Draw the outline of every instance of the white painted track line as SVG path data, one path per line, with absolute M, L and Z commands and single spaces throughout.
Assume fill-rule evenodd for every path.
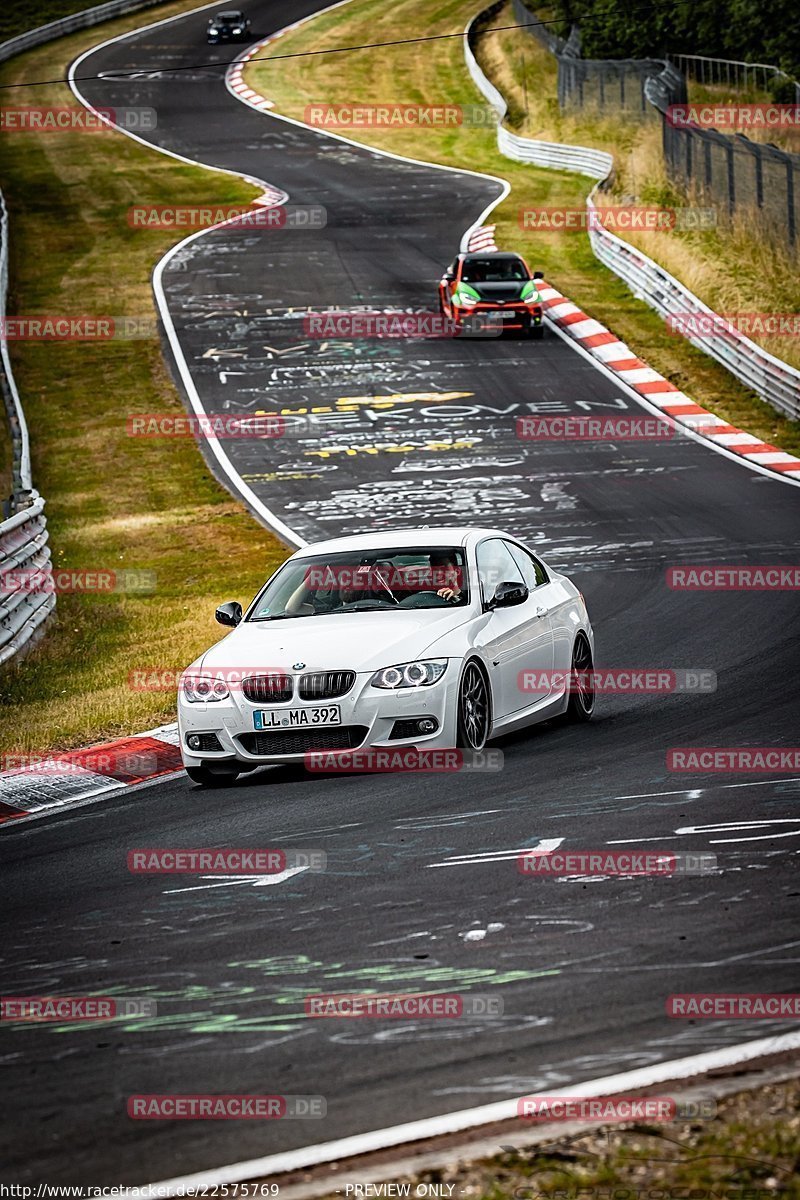
M 345 1138 L 301 1149 L 232 1164 L 212 1170 L 154 1183 L 148 1186 L 161 1189 L 160 1196 L 173 1196 L 186 1187 L 211 1187 L 279 1175 L 384 1149 L 464 1131 L 488 1124 L 517 1119 L 518 1097 Z M 631 1093 L 659 1084 L 689 1078 L 770 1055 L 800 1049 L 800 1032 L 765 1038 L 635 1070 L 591 1080 L 558 1090 L 561 1096 L 589 1096 Z M 122 1200 L 134 1200 L 135 1190 L 121 1192 Z M 552 1088 L 545 1092 L 529 1094 L 543 1097 L 552 1094 Z

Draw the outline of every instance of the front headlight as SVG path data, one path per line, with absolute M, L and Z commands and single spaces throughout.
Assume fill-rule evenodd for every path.
M 477 299 L 469 295 L 462 292 L 457 292 L 454 297 L 455 303 L 459 306 L 470 308 L 474 306 L 478 303 Z
M 447 660 L 438 660 L 416 661 L 385 668 L 375 673 L 370 682 L 373 687 L 392 690 L 400 688 L 427 686 L 437 682 L 443 675 L 447 666 Z
M 182 688 L 184 699 L 191 703 L 203 703 L 221 701 L 229 698 L 230 694 L 228 687 L 223 679 L 194 674 L 185 674 L 182 679 Z
M 242 28 L 238 26 L 232 29 L 233 34 L 239 34 L 242 32 Z

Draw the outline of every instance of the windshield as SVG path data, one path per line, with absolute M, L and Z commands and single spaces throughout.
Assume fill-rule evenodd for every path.
M 464 606 L 468 603 L 468 587 L 463 548 L 445 547 L 395 548 L 305 557 L 287 562 L 257 598 L 248 620 L 261 621 L 355 612 Z
M 243 14 L 240 12 L 226 12 L 217 14 L 215 20 L 220 23 L 231 24 L 238 24 L 242 22 L 243 18 Z
M 495 257 L 488 257 L 484 259 L 469 259 L 464 262 L 462 273 L 462 280 L 469 283 L 526 281 L 530 277 L 522 261 L 518 259 L 499 259 Z

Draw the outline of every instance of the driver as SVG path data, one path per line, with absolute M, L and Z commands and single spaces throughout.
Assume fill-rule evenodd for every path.
M 429 557 L 430 565 L 433 571 L 444 580 L 444 585 L 437 590 L 437 595 L 452 603 L 457 603 L 462 599 L 461 578 L 461 571 L 457 564 L 453 555 L 448 553 L 432 552 Z

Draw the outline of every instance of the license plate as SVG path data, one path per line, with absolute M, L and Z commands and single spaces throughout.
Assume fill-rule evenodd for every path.
M 338 705 L 255 711 L 254 716 L 254 729 L 259 730 L 285 729 L 341 725 L 341 711 Z

